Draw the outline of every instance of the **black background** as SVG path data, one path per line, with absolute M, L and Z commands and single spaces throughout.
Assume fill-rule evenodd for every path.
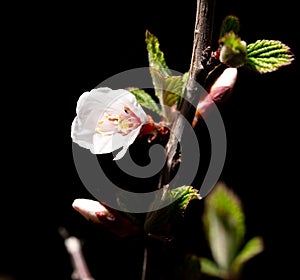
M 3 51 L 2 134 L 3 145 L 0 226 L 0 273 L 11 275 L 16 279 L 71 279 L 72 268 L 61 237 L 58 233 L 58 227 L 65 227 L 70 233 L 82 239 L 87 253 L 87 260 L 95 279 L 139 279 L 142 252 L 139 245 L 132 241 L 122 241 L 87 223 L 71 206 L 74 199 L 79 197 L 92 198 L 79 179 L 73 162 L 70 130 L 78 97 L 85 91 L 92 89 L 105 79 L 119 72 L 148 65 L 147 55 L 144 38 L 146 28 L 158 37 L 168 65 L 172 69 L 182 72 L 188 71 L 192 47 L 196 1 L 154 1 L 141 2 L 125 1 L 93 5 L 89 3 L 53 4 L 14 4 L 3 9 L 2 40 Z M 298 96 L 296 9 L 287 2 L 280 6 L 271 1 L 217 1 L 215 20 L 216 36 L 221 22 L 226 14 L 235 14 L 241 19 L 241 38 L 250 43 L 258 39 L 276 39 L 290 46 L 296 56 L 294 63 L 273 73 L 258 75 L 241 71 L 232 97 L 221 109 L 227 134 L 227 156 L 221 179 L 239 195 L 244 203 L 247 225 L 247 238 L 259 235 L 265 239 L 265 251 L 250 261 L 245 268 L 243 279 L 261 279 L 277 277 L 284 279 L 294 276 L 298 269 L 295 265 L 298 245 L 298 212 L 297 193 L 298 185 Z

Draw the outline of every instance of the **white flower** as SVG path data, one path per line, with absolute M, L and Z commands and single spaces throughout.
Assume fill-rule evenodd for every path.
M 89 149 L 94 154 L 103 154 L 112 152 L 122 147 L 122 150 L 115 156 L 114 161 L 123 157 L 129 147 L 134 141 L 138 135 L 142 126 L 146 123 L 148 119 L 146 114 L 132 93 L 126 90 L 122 89 L 113 90 L 107 87 L 103 87 L 94 89 L 88 92 L 84 92 L 78 99 L 76 111 L 77 115 L 74 119 L 71 128 L 71 137 L 75 143 L 84 148 Z

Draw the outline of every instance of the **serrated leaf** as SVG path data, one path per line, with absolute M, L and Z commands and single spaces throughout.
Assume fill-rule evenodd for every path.
M 238 17 L 237 17 L 233 15 L 229 15 L 225 17 L 221 25 L 221 29 L 219 38 L 221 38 L 227 33 L 232 31 L 236 34 L 238 34 L 240 30 L 240 23 Z
M 182 186 L 171 190 L 167 189 L 163 198 L 165 203 L 169 201 L 170 203 L 169 205 L 156 211 L 151 212 L 147 213 L 146 220 L 144 226 L 146 233 L 150 233 L 165 236 L 169 235 L 170 224 L 175 221 L 183 217 L 186 208 L 191 200 L 196 199 L 200 199 L 199 191 L 190 186 Z M 162 202 L 158 201 L 158 206 Z
M 260 73 L 266 73 L 275 71 L 281 67 L 291 64 L 294 58 L 293 54 L 288 46 L 277 40 L 257 40 L 256 42 L 251 44 L 247 45 L 247 64 L 244 66 L 249 69 L 256 71 Z
M 247 261 L 263 251 L 264 249 L 263 239 L 260 237 L 254 237 L 248 241 L 236 257 L 232 265 L 232 271 L 237 274 L 240 272 L 243 266 Z
M 178 101 L 180 96 L 181 96 L 182 90 L 182 77 L 180 76 L 172 76 L 167 78 L 166 78 L 164 82 L 163 97 L 164 106 L 165 105 L 172 107 Z
M 160 45 L 157 37 L 152 34 L 147 30 L 146 31 L 145 40 L 148 53 L 149 66 L 161 72 L 164 77 L 167 77 L 171 75 L 171 71 L 169 69 L 167 65 L 164 57 L 164 53 L 160 50 Z
M 163 98 L 164 105 L 170 106 L 170 107 L 176 104 L 178 104 L 182 98 L 184 94 L 187 80 L 188 76 L 188 72 L 180 76 L 173 76 L 166 78 L 164 83 Z
M 163 104 L 163 93 L 165 77 L 164 76 L 159 70 L 155 68 L 150 66 L 149 69 L 152 79 L 153 84 L 154 86 L 155 94 L 158 98 L 162 106 Z
M 216 263 L 211 260 L 210 260 L 206 258 L 201 257 L 199 261 L 200 261 L 201 272 L 204 274 L 214 277 L 221 278 L 222 274 L 222 272 L 221 270 Z
M 245 219 L 241 202 L 237 195 L 223 183 L 219 182 L 212 191 L 206 198 L 204 202 L 203 223 L 206 236 L 214 259 L 220 268 L 225 270 L 229 270 L 232 262 L 236 256 L 244 239 L 245 231 Z
M 125 89 L 129 91 L 133 94 L 134 94 L 139 104 L 144 107 L 160 115 L 163 113 L 158 105 L 151 96 L 150 94 L 149 94 L 145 91 L 141 89 L 132 87 L 127 88 Z
M 152 34 L 147 30 L 146 33 L 146 39 L 145 39 L 147 46 L 149 64 L 149 68 L 156 95 L 157 96 L 162 107 L 162 113 L 165 118 L 170 121 L 170 111 L 167 107 L 177 106 L 181 104 L 182 97 L 183 97 L 188 76 L 188 73 L 186 73 L 181 76 L 173 76 L 171 71 L 168 67 L 164 57 L 164 53 L 160 49 L 160 45 L 157 37 Z
M 161 72 L 157 69 L 152 67 L 149 67 L 150 72 L 152 79 L 153 84 L 155 92 L 155 94 L 157 97 L 160 103 L 162 110 L 162 116 L 167 119 L 168 119 L 167 114 L 168 116 L 167 111 L 164 105 L 163 98 L 163 94 L 164 82 L 165 78 Z
M 162 113 L 165 118 L 170 121 L 172 112 L 171 107 L 175 106 L 176 110 L 180 105 L 184 94 L 188 76 L 188 72 L 187 72 L 180 76 L 172 76 L 164 77 L 162 73 L 158 70 L 150 67 L 150 71 L 152 78 L 155 90 L 155 94 L 158 98 L 160 102 L 162 109 Z
M 190 201 L 194 199 L 200 199 L 199 193 L 197 189 L 195 189 L 191 186 L 182 186 L 171 190 L 170 192 L 170 196 L 175 200 L 173 205 L 172 205 L 175 211 L 178 215 L 183 215 L 184 212 Z

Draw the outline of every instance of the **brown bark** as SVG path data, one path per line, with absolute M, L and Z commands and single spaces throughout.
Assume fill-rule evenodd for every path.
M 172 127 L 169 140 L 166 146 L 166 163 L 163 169 L 162 168 L 159 184 L 159 188 L 168 187 L 168 183 L 170 182 L 172 175 L 172 170 L 177 160 L 175 158 L 177 152 L 177 148 L 185 129 L 184 118 L 191 124 L 194 118 L 197 104 L 200 98 L 202 91 L 199 85 L 203 85 L 207 74 L 206 70 L 201 63 L 202 53 L 211 44 L 213 25 L 215 4 L 216 0 L 197 0 L 197 7 L 194 34 L 193 48 L 188 80 L 185 93 L 181 107 L 180 112 L 177 116 Z

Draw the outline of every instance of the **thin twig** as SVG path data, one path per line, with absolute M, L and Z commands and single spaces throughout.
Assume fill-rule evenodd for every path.
M 145 280 L 146 279 L 147 265 L 147 259 L 148 261 L 147 252 L 147 246 L 145 246 L 144 251 L 143 262 L 142 275 L 141 280 Z
M 166 149 L 166 162 L 161 172 L 158 187 L 160 189 L 164 188 L 165 190 L 169 187 L 169 183 L 172 177 L 172 169 L 175 163 L 181 161 L 176 158 L 178 143 L 180 143 L 182 135 L 184 134 L 185 124 L 184 118 L 192 125 L 196 111 L 197 104 L 200 98 L 202 92 L 199 85 L 203 85 L 208 73 L 201 63 L 203 51 L 211 44 L 213 19 L 214 17 L 215 0 L 197 0 L 197 5 L 196 18 L 194 32 L 194 38 L 191 62 L 187 84 L 184 97 L 182 103 L 181 102 L 180 114 L 177 114 L 176 118 L 172 126 L 169 139 L 165 149 Z M 144 280 L 146 271 L 147 255 L 144 255 L 143 272 L 142 280 Z M 157 199 L 162 201 L 164 197 L 163 195 Z M 148 212 L 146 220 L 150 216 L 152 212 Z
M 177 148 L 183 134 L 185 127 L 184 118 L 191 124 L 194 118 L 197 104 L 203 91 L 198 87 L 204 83 L 207 73 L 201 62 L 202 53 L 211 43 L 215 4 L 216 0 L 197 0 L 197 7 L 194 34 L 194 38 L 191 62 L 189 73 L 189 77 L 187 83 L 185 94 L 181 107 L 180 112 L 177 116 L 172 127 L 169 140 L 166 146 L 166 153 L 167 159 L 164 168 L 162 169 L 159 184 L 159 188 L 168 187 L 172 174 L 172 168 L 177 150 Z
M 64 238 L 64 243 L 68 253 L 70 254 L 73 270 L 72 279 L 75 280 L 95 280 L 91 275 L 91 274 L 88 268 L 82 251 L 81 244 L 80 240 L 73 236 L 69 236 L 65 228 L 60 228 L 59 231 L 60 235 Z

